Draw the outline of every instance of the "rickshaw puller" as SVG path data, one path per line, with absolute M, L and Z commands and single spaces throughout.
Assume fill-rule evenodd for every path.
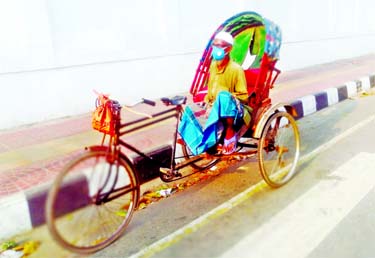
M 204 100 L 207 104 L 208 119 L 206 123 L 205 133 L 218 119 L 223 122 L 224 128 L 224 135 L 223 154 L 232 154 L 236 149 L 238 137 L 234 128 L 235 124 L 243 124 L 243 121 L 238 121 L 245 118 L 249 124 L 250 116 L 248 109 L 242 106 L 248 102 L 248 94 L 246 80 L 244 72 L 241 66 L 230 59 L 230 52 L 233 46 L 233 38 L 231 34 L 227 32 L 222 31 L 217 33 L 213 41 L 212 48 L 212 56 L 214 60 L 210 66 L 208 84 L 208 92 Z
M 209 69 L 208 88 L 208 92 L 204 100 L 206 104 L 206 115 L 207 119 L 200 144 L 196 149 L 195 153 L 201 153 L 215 146 L 220 140 L 218 138 L 219 124 L 222 123 L 224 127 L 222 138 L 223 138 L 222 154 L 231 154 L 236 150 L 238 137 L 235 127 L 242 126 L 249 126 L 250 122 L 250 108 L 245 106 L 248 101 L 248 94 L 246 80 L 244 72 L 241 66 L 230 59 L 229 55 L 233 45 L 233 38 L 230 33 L 221 31 L 217 33 L 213 41 L 212 48 L 212 54 L 213 60 Z

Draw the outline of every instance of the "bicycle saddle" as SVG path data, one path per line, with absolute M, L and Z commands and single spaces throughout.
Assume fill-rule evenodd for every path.
M 161 100 L 164 104 L 168 106 L 169 105 L 181 105 L 186 104 L 187 97 L 185 96 L 176 96 L 172 98 L 165 98 L 167 97 L 161 98 Z

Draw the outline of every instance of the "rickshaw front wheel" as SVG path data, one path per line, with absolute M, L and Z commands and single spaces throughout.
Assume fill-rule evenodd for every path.
M 124 232 L 131 219 L 138 202 L 140 191 L 138 182 L 132 166 L 129 160 L 125 159 L 116 159 L 112 154 L 105 151 L 92 151 L 85 153 L 73 160 L 59 173 L 49 191 L 46 203 L 46 208 L 45 215 L 48 228 L 53 238 L 64 248 L 77 253 L 86 254 L 95 252 L 104 248 L 119 238 Z

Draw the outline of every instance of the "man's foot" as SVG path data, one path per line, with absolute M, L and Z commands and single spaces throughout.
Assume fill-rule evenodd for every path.
M 228 155 L 234 153 L 236 151 L 237 145 L 237 137 L 235 134 L 232 138 L 228 139 L 224 139 L 223 151 L 221 152 L 225 155 Z

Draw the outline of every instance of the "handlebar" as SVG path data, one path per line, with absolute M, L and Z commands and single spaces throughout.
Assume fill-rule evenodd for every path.
M 109 94 L 104 94 L 99 92 L 94 89 L 94 93 L 98 96 L 96 100 L 96 105 L 97 107 L 100 103 L 100 99 L 109 100 L 116 103 L 117 104 L 118 102 L 112 99 L 109 99 Z M 155 101 L 143 98 L 141 100 L 132 104 L 125 105 L 125 106 L 130 107 L 132 107 L 138 104 L 143 103 L 153 106 L 157 105 Z
M 154 101 L 143 98 L 142 97 L 142 102 L 149 105 L 154 106 L 156 105 L 156 102 Z
M 172 98 L 165 98 L 167 97 L 161 98 L 161 100 L 166 106 L 173 105 L 178 106 L 176 105 L 181 105 L 186 104 L 187 98 L 186 96 L 176 96 Z

